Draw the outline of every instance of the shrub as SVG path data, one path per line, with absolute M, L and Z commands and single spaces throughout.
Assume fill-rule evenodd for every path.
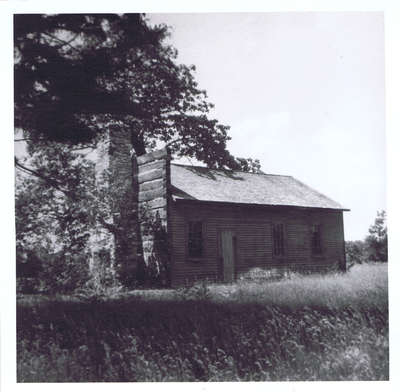
M 358 241 L 346 241 L 345 245 L 346 257 L 347 264 L 350 269 L 353 265 L 357 264 L 361 264 L 368 261 L 368 258 L 367 247 L 364 241 Z
M 388 245 L 386 221 L 386 215 L 385 211 L 378 211 L 374 224 L 370 226 L 368 235 L 364 241 L 347 241 L 345 244 L 347 265 L 351 266 L 355 264 L 360 264 L 366 262 L 388 262 Z
M 179 300 L 183 300 L 202 301 L 206 301 L 211 299 L 211 292 L 208 286 L 206 281 L 202 281 L 192 285 L 185 286 L 180 288 L 175 291 L 176 295 L 174 296 Z
M 31 252 L 28 255 L 26 264 L 32 263 L 32 259 L 38 267 L 33 274 L 27 276 L 17 271 L 17 293 L 32 293 L 55 294 L 70 293 L 84 286 L 89 278 L 88 262 L 84 256 L 66 255 L 62 253 L 53 254 L 49 254 L 42 252 L 38 254 Z M 16 267 L 21 271 L 22 267 Z M 22 262 L 16 264 L 21 266 Z M 21 258 L 20 254 L 17 258 Z

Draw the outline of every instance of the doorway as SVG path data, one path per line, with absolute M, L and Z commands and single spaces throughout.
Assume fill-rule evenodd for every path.
M 222 268 L 222 273 L 223 281 L 227 283 L 233 282 L 235 279 L 235 255 L 236 239 L 235 234 L 233 230 L 224 230 L 226 229 L 220 231 L 221 241 L 221 246 Z

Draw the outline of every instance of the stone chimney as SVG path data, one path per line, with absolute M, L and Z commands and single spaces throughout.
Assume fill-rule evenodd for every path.
M 98 144 L 96 164 L 96 177 L 97 189 L 99 193 L 106 196 L 100 200 L 99 210 L 106 213 L 95 226 L 91 238 L 91 248 L 92 254 L 91 271 L 93 276 L 100 275 L 107 269 L 125 285 L 132 286 L 137 278 L 152 277 L 167 283 L 169 259 L 168 252 L 168 190 L 170 186 L 170 153 L 165 149 L 159 150 L 137 157 L 131 152 L 130 132 L 119 129 L 114 129 L 103 136 Z
M 132 286 L 139 261 L 142 256 L 142 249 L 138 217 L 139 213 L 138 207 L 137 178 L 134 172 L 135 167 L 132 161 L 130 135 L 129 131 L 115 128 L 104 134 L 98 142 L 96 164 L 96 182 L 99 198 L 98 202 L 99 218 L 95 225 L 91 239 L 92 257 L 92 264 L 91 271 L 93 276 L 101 274 L 108 269 L 111 275 L 117 276 L 122 283 L 128 286 Z

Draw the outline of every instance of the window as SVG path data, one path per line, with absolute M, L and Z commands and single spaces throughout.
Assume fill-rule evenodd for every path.
M 273 252 L 274 256 L 283 256 L 284 254 L 284 229 L 283 224 L 273 224 Z
M 189 257 L 202 257 L 203 253 L 202 228 L 202 221 L 191 221 L 188 225 L 188 251 Z
M 312 254 L 316 255 L 321 254 L 322 254 L 321 237 L 321 225 L 314 225 L 312 226 L 311 237 L 311 242 Z

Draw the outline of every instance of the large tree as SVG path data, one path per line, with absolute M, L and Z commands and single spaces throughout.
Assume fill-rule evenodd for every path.
M 130 149 L 138 156 L 159 144 L 168 145 L 174 155 L 192 157 L 212 167 L 260 171 L 258 160 L 235 158 L 227 151 L 228 128 L 208 116 L 213 105 L 208 102 L 206 92 L 199 88 L 194 77 L 195 67 L 177 64 L 177 50 L 164 42 L 169 33 L 166 26 L 150 26 L 144 15 L 137 14 L 119 15 L 102 14 L 80 15 L 37 15 L 16 15 L 14 20 L 15 68 L 15 126 L 19 135 L 16 140 L 26 141 L 29 160 L 16 159 L 16 168 L 36 177 L 37 181 L 24 186 L 19 193 L 20 206 L 36 191 L 35 204 L 41 197 L 47 201 L 43 205 L 37 204 L 37 213 L 32 214 L 44 223 L 52 216 L 52 233 L 60 238 L 65 253 L 85 240 L 86 227 L 96 220 L 114 234 L 121 228 L 113 225 L 104 213 L 107 209 L 99 207 L 107 198 L 98 187 L 90 188 L 87 182 L 87 161 L 77 155 L 97 147 L 96 143 L 104 132 L 126 132 Z M 125 208 L 131 212 L 125 218 L 131 222 L 139 219 L 134 199 L 123 199 Z M 120 251 L 127 254 L 140 253 L 140 249 L 127 248 Z M 126 238 L 126 248 L 135 243 L 133 236 Z M 97 212 L 93 212 L 93 204 L 98 205 Z M 107 195 L 109 200 L 116 199 Z
M 373 225 L 371 225 L 369 229 L 369 233 L 365 240 L 366 245 L 369 259 L 376 262 L 388 262 L 388 242 L 386 220 L 386 213 L 383 209 L 382 211 L 378 211 Z
M 130 50 L 158 44 L 163 33 L 162 29 L 149 29 L 140 15 L 54 15 L 27 14 L 14 16 L 15 81 L 14 85 L 15 99 L 15 126 L 22 128 L 30 138 L 41 138 L 58 141 L 77 142 L 87 142 L 93 138 L 93 128 L 88 127 L 81 119 L 85 116 L 95 114 L 114 114 L 129 113 L 141 116 L 140 106 L 119 92 L 112 91 L 99 85 L 100 80 L 113 74 L 126 65 L 124 53 Z
M 142 154 L 157 141 L 169 143 L 173 153 L 195 158 L 211 166 L 226 167 L 238 169 L 244 166 L 230 155 L 226 148 L 228 127 L 207 116 L 212 106 L 207 100 L 206 92 L 198 88 L 193 74 L 195 67 L 177 64 L 177 50 L 164 43 L 169 31 L 166 26 L 150 27 L 143 15 L 136 14 L 118 15 L 15 15 L 15 127 L 23 131 L 25 139 L 34 142 L 41 139 L 73 143 L 91 143 L 98 133 L 112 125 L 129 128 L 132 146 L 137 155 Z

